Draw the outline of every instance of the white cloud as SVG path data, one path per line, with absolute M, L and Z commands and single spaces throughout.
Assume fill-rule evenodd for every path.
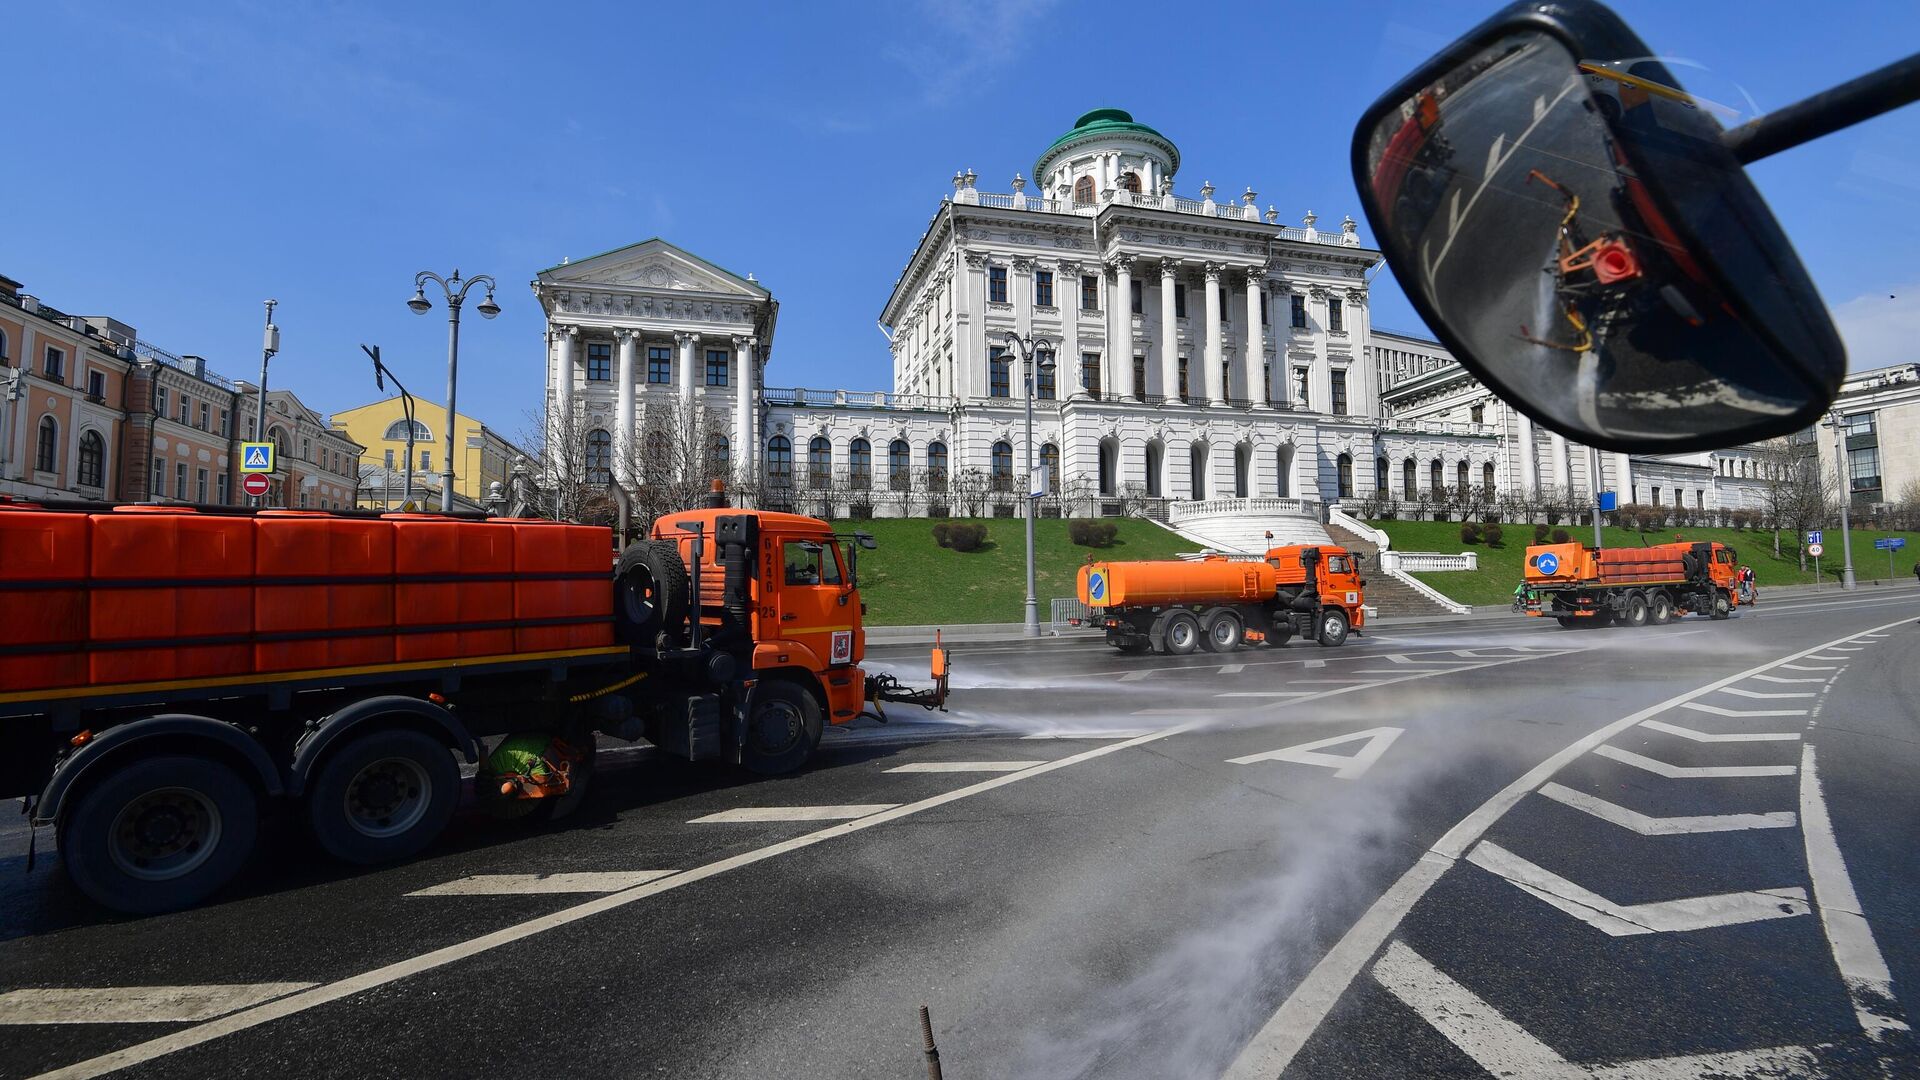
M 915 42 L 890 44 L 882 52 L 886 58 L 904 67 L 920 84 L 928 103 L 945 103 L 980 80 L 996 74 L 1018 60 L 1039 37 L 1039 24 L 1058 0 L 921 0 L 917 7 L 929 26 Z
M 1887 291 L 1861 295 L 1832 307 L 1832 316 L 1847 348 L 1849 370 L 1856 371 L 1920 361 L 1920 281 L 1887 287 Z

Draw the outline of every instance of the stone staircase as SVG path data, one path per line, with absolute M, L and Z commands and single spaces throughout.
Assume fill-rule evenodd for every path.
M 1366 581 L 1366 603 L 1383 616 L 1420 616 L 1452 614 L 1448 610 L 1396 577 L 1380 570 L 1379 548 L 1375 544 L 1335 524 L 1328 524 L 1327 530 L 1334 543 L 1365 556 L 1363 576 Z

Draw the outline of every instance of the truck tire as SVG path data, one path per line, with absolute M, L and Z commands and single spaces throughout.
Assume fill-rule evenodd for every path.
M 1711 601 L 1710 618 L 1715 621 L 1730 619 L 1732 607 L 1729 597 L 1724 591 L 1715 589 Z
M 818 704 L 804 688 L 789 680 L 775 678 L 761 680 L 754 688 L 749 700 L 744 744 L 741 749 L 741 762 L 744 768 L 759 775 L 781 775 L 795 771 L 803 765 L 823 734 L 823 724 Z
M 1620 620 L 1627 626 L 1636 628 L 1646 626 L 1649 615 L 1649 607 L 1645 596 L 1635 592 L 1628 599 L 1625 613 Z
M 1563 629 L 1573 629 L 1579 621 L 1574 617 L 1566 615 L 1555 616 L 1558 625 Z
M 149 914 L 191 907 L 233 879 L 252 850 L 258 827 L 258 801 L 252 787 L 229 766 L 208 758 L 179 755 L 140 760 L 114 771 L 70 801 L 57 830 L 58 843 L 66 873 L 85 895 L 108 908 L 135 914 Z
M 689 583 L 688 571 L 675 542 L 639 541 L 629 545 L 622 553 L 615 569 L 616 597 L 615 608 L 621 629 L 628 641 L 651 646 L 662 632 L 677 640 L 687 615 Z
M 1198 646 L 1202 635 L 1198 620 L 1190 613 L 1182 611 L 1175 613 L 1168 618 L 1164 631 L 1166 652 L 1170 655 L 1188 655 L 1193 653 Z
M 1349 632 L 1349 623 L 1346 614 L 1338 608 L 1328 608 L 1317 616 L 1316 628 L 1320 646 L 1326 647 L 1336 647 L 1344 644 Z
M 1292 638 L 1294 632 L 1290 622 L 1283 620 L 1274 625 L 1266 634 L 1266 644 L 1272 647 L 1284 647 Z
M 347 863 L 366 865 L 407 858 L 429 845 L 448 825 L 459 801 L 460 771 L 450 751 L 439 740 L 409 728 L 387 728 L 359 736 L 328 756 L 313 778 L 306 795 L 302 813 L 316 842 L 327 854 Z
M 1676 617 L 1673 601 L 1670 595 L 1664 591 L 1655 591 L 1649 599 L 1649 620 L 1652 625 L 1660 626 L 1670 624 Z
M 1220 653 L 1235 651 L 1243 638 L 1243 628 L 1239 615 L 1229 610 L 1217 609 L 1204 617 L 1202 646 L 1207 652 Z

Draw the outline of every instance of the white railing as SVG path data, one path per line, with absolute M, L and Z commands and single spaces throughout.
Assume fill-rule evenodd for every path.
M 1314 500 L 1277 497 L 1244 498 L 1178 501 L 1171 504 L 1168 515 L 1169 523 L 1175 524 L 1201 517 L 1231 514 L 1261 514 L 1310 517 L 1319 521 L 1321 504 Z
M 1342 507 L 1335 505 L 1329 507 L 1328 517 L 1331 524 L 1356 535 L 1373 544 L 1382 554 L 1391 550 L 1391 539 L 1389 535 L 1346 513 Z
M 1426 572 L 1477 571 L 1477 553 L 1471 552 L 1456 553 L 1404 552 L 1384 551 L 1381 555 L 1380 562 L 1383 568 L 1398 569 L 1411 573 Z
M 766 404 L 773 406 L 807 406 L 946 411 L 952 403 L 946 399 L 928 395 L 898 394 L 876 391 L 818 390 L 802 388 L 770 388 L 763 390 L 763 398 Z
M 1330 506 L 1328 518 L 1330 523 L 1375 545 L 1378 550 L 1377 570 L 1402 583 L 1454 615 L 1471 613 L 1471 606 L 1453 600 L 1426 583 L 1412 576 L 1412 571 L 1473 569 L 1477 567 L 1477 557 L 1473 552 L 1455 556 L 1433 553 L 1404 553 L 1391 550 L 1391 538 L 1385 533 L 1353 517 L 1337 506 Z M 1466 565 L 1445 566 L 1406 565 L 1409 555 L 1417 562 L 1430 559 L 1444 560 L 1464 557 Z
M 1101 198 L 1114 204 L 1200 216 L 1258 221 L 1263 218 L 1256 207 L 1235 201 L 1213 202 L 1172 195 L 1112 191 L 1103 193 Z M 983 192 L 966 186 L 949 198 L 958 203 L 1013 210 L 1091 216 L 1099 212 L 1103 203 L 1088 203 L 1016 193 Z M 1281 239 L 1332 246 L 1359 247 L 1357 228 L 1349 228 L 1343 221 L 1341 229 L 1321 230 L 1310 227 L 1280 227 L 1279 232 Z
M 1497 437 L 1501 432 L 1495 425 L 1480 423 L 1410 419 L 1384 418 L 1379 421 L 1379 429 L 1386 433 L 1425 435 L 1454 435 L 1484 437 Z

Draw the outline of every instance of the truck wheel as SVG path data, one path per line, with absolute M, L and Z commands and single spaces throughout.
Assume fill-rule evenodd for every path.
M 1349 624 L 1346 614 L 1339 609 L 1328 609 L 1319 616 L 1318 628 L 1319 632 L 1319 643 L 1324 647 L 1336 647 L 1342 645 L 1348 636 Z
M 1283 647 L 1291 640 L 1294 631 L 1290 623 L 1283 621 L 1276 624 L 1266 634 L 1266 644 L 1272 647 Z
M 1626 611 L 1621 620 L 1629 627 L 1642 627 L 1646 625 L 1649 615 L 1649 610 L 1647 602 L 1644 596 L 1637 593 L 1628 598 Z
M 1201 636 L 1200 626 L 1194 616 L 1186 612 L 1177 612 L 1168 619 L 1165 629 L 1166 652 L 1171 655 L 1191 655 L 1198 647 Z
M 1209 614 L 1204 623 L 1204 636 L 1201 645 L 1206 651 L 1216 653 L 1230 652 L 1237 648 L 1243 636 L 1243 629 L 1239 617 L 1231 611 L 1221 610 Z
M 689 582 L 688 572 L 676 544 L 669 542 L 639 541 L 629 545 L 622 553 L 616 567 L 616 610 L 621 625 L 629 640 L 650 646 L 662 631 L 677 636 L 687 614 Z
M 749 703 L 742 763 L 747 770 L 762 775 L 779 775 L 795 771 L 802 766 L 824 731 L 819 706 L 803 687 L 783 679 L 763 679 L 753 690 Z
M 1653 593 L 1649 605 L 1650 609 L 1649 620 L 1654 626 L 1666 625 L 1672 622 L 1676 616 L 1672 599 L 1667 593 L 1661 591 Z
M 1560 615 L 1555 617 L 1558 624 L 1562 629 L 1574 629 L 1578 620 L 1571 616 Z
M 345 862 L 364 865 L 407 858 L 427 846 L 449 824 L 459 800 L 460 770 L 446 746 L 424 733 L 406 728 L 389 728 L 358 737 L 328 757 L 315 776 L 305 796 L 304 815 L 315 840 L 325 852 Z
M 86 895 L 106 907 L 135 914 L 150 914 L 192 906 L 228 883 L 239 870 L 253 847 L 258 825 L 258 801 L 250 785 L 225 764 L 196 756 L 168 756 L 134 762 L 86 789 L 65 813 L 58 829 L 58 844 L 67 874 Z
M 1711 602 L 1710 619 L 1715 620 L 1725 620 L 1731 617 L 1731 603 L 1725 591 L 1715 590 Z

